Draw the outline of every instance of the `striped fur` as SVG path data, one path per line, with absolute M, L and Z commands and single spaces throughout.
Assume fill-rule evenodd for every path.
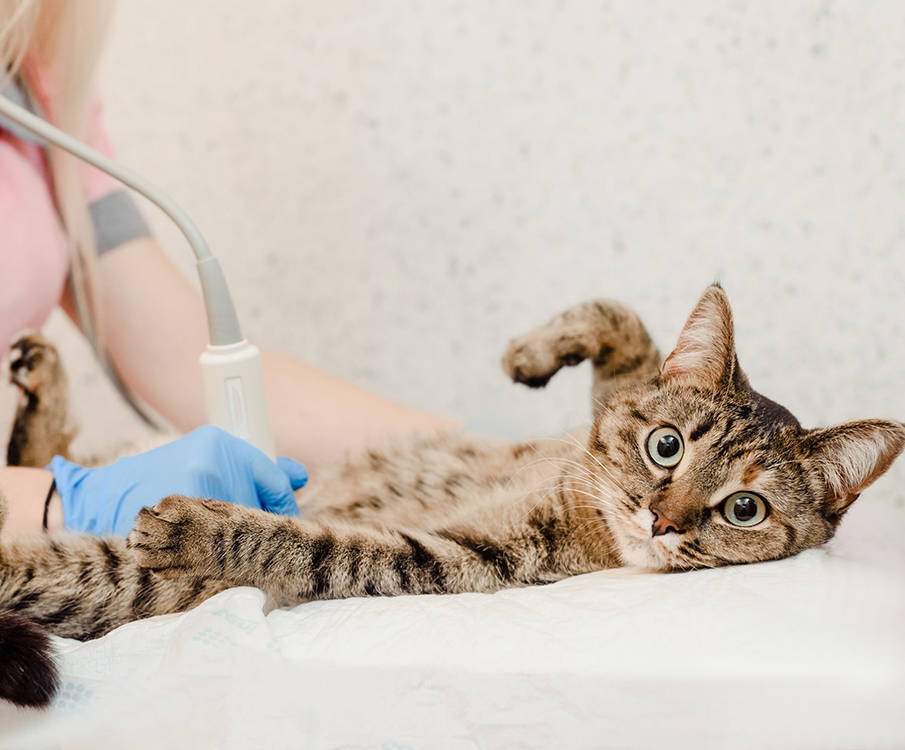
M 128 541 L 71 535 L 33 539 L 0 546 L 0 606 L 61 635 L 93 638 L 131 619 L 189 608 L 225 586 L 251 584 L 265 589 L 286 603 L 315 598 L 480 591 L 544 583 L 609 566 L 638 565 L 657 570 L 678 570 L 781 558 L 827 541 L 855 496 L 886 469 L 905 444 L 905 427 L 895 421 L 869 420 L 824 430 L 804 430 L 788 411 L 752 390 L 735 357 L 731 312 L 723 290 L 711 286 L 697 305 L 673 353 L 663 362 L 636 315 L 617 303 L 602 301 L 583 304 L 511 343 L 504 357 L 504 368 L 515 381 L 541 387 L 561 368 L 590 358 L 594 367 L 594 422 L 587 431 L 553 439 L 511 443 L 458 434 L 424 436 L 366 452 L 316 479 L 300 494 L 303 521 L 285 518 L 221 502 L 172 496 L 141 512 Z M 743 528 L 730 524 L 721 509 L 722 500 L 738 490 L 759 493 L 769 504 L 769 515 L 758 525 Z M 665 470 L 652 461 L 645 445 L 652 429 L 672 425 L 682 437 L 685 451 L 678 465 Z

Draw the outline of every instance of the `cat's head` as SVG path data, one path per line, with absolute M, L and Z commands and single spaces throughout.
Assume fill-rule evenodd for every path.
M 727 297 L 719 286 L 710 286 L 701 298 L 654 381 L 613 394 L 591 428 L 589 463 L 600 479 L 602 511 L 624 563 L 662 570 L 673 570 L 778 559 L 821 544 L 831 538 L 842 516 L 860 493 L 887 469 L 905 445 L 905 425 L 889 420 L 862 420 L 824 429 L 804 429 L 785 408 L 754 392 L 740 368 L 735 352 L 732 316 Z

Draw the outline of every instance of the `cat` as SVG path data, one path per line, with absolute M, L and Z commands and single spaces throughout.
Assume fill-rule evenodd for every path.
M 127 539 L 64 534 L 8 542 L 0 546 L 0 611 L 0 643 L 17 636 L 24 644 L 12 669 L 0 661 L 0 695 L 23 704 L 44 705 L 53 696 L 53 664 L 37 626 L 64 637 L 95 638 L 130 620 L 188 609 L 227 586 L 256 585 L 286 603 L 311 599 L 430 593 L 482 592 L 545 583 L 604 568 L 631 566 L 666 572 L 779 559 L 827 542 L 857 495 L 888 468 L 905 446 L 905 424 L 875 418 L 822 429 L 804 429 L 788 410 L 753 390 L 736 359 L 731 308 L 724 290 L 713 284 L 702 295 L 668 357 L 663 360 L 636 314 L 618 302 L 594 301 L 577 306 L 509 344 L 502 365 L 512 379 L 532 387 L 543 387 L 559 369 L 589 359 L 594 367 L 592 427 L 579 435 L 511 443 L 457 433 L 421 436 L 350 459 L 300 492 L 301 521 L 218 501 L 171 496 L 141 511 Z M 42 339 L 30 337 L 15 379 L 26 392 L 22 407 L 35 416 L 46 389 L 59 388 L 58 362 Z M 34 423 L 14 436 L 16 443 L 50 432 Z M 39 446 L 30 447 L 31 455 L 48 458 Z

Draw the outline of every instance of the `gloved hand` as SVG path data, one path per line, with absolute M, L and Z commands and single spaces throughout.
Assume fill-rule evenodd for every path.
M 59 456 L 55 456 L 47 468 L 53 472 L 63 507 L 64 523 L 67 529 L 98 534 L 110 533 L 125 535 L 130 531 L 140 508 L 154 505 L 166 496 L 174 494 L 222 500 L 286 515 L 299 515 L 293 492 L 307 482 L 308 475 L 304 467 L 291 459 L 280 457 L 275 464 L 260 450 L 216 427 L 204 426 L 177 440 L 139 455 L 123 458 L 106 467 L 90 469 L 74 464 Z

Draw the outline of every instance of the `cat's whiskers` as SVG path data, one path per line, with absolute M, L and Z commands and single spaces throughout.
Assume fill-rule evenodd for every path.
M 715 567 L 719 564 L 716 557 L 705 552 L 694 550 L 684 550 L 680 548 L 672 553 L 674 557 L 689 563 L 689 569 L 695 569 L 703 567 L 711 568 Z
M 511 484 L 524 472 L 532 468 L 535 468 L 544 464 L 556 461 L 568 461 L 572 460 L 562 456 L 541 456 L 541 457 L 527 464 L 524 464 L 514 471 L 509 478 L 507 484 L 507 488 L 511 488 Z M 573 462 L 577 465 L 581 465 L 577 462 Z
M 571 480 L 568 490 L 569 492 L 587 497 L 596 502 L 595 509 L 600 509 L 607 506 L 614 507 L 611 498 L 606 495 L 602 487 L 583 478 L 562 473 L 553 484 L 541 485 L 533 491 L 539 495 L 538 500 L 527 513 L 526 517 L 536 508 L 538 503 L 545 502 L 547 493 L 554 491 L 565 481 Z M 571 504 L 570 507 L 577 507 Z
M 604 478 L 586 472 L 584 476 L 571 475 L 564 471 L 561 476 L 561 480 L 569 482 L 568 491 L 577 492 L 588 495 L 580 490 L 575 486 L 577 482 L 578 487 L 583 487 L 591 491 L 592 497 L 603 505 L 608 505 L 614 508 L 612 488 L 603 483 Z
M 593 506 L 597 509 L 610 504 L 607 500 L 603 498 L 598 494 L 587 492 L 583 490 L 573 488 L 572 492 L 592 499 L 598 502 L 599 506 Z M 578 505 L 572 505 L 572 507 L 583 507 Z M 589 505 L 584 507 L 590 507 Z
M 604 476 L 598 476 L 596 479 L 596 484 L 600 491 L 605 494 L 607 498 L 614 507 L 623 507 L 631 513 L 638 509 L 628 501 L 630 496 L 617 482 L 610 477 Z
M 554 440 L 575 446 L 594 461 L 601 470 L 617 488 L 623 492 L 626 497 L 631 496 L 628 492 L 615 477 L 608 467 L 589 451 L 588 448 L 582 445 L 573 436 L 568 435 L 568 440 L 561 438 L 551 438 Z M 581 465 L 586 471 L 587 466 Z
M 608 467 L 595 456 L 586 446 L 581 444 L 573 435 L 568 434 L 563 438 L 557 438 L 562 441 L 573 444 L 587 456 L 608 476 L 617 484 L 617 486 L 625 492 L 625 490 L 617 480 Z
M 694 556 L 688 553 L 682 553 L 682 554 L 674 556 L 674 563 L 684 570 L 691 570 L 703 568 L 710 568 L 715 566 L 706 560 L 698 556 Z
M 520 467 L 509 480 L 509 487 L 514 482 L 517 475 L 526 470 L 546 463 L 557 462 L 563 466 L 570 466 L 579 471 L 585 477 L 590 480 L 595 490 L 603 490 L 603 487 L 599 484 L 600 480 L 605 479 L 621 492 L 626 501 L 631 496 L 616 478 L 607 466 L 603 463 L 571 434 L 568 434 L 564 437 L 545 438 L 550 442 L 558 442 L 577 449 L 592 460 L 605 476 L 592 472 L 587 465 L 566 456 L 545 456 Z M 554 486 L 556 486 L 562 477 L 568 476 L 565 471 L 555 481 Z M 608 504 L 613 505 L 613 498 L 611 494 L 607 493 Z M 628 510 L 634 510 L 628 503 L 623 503 Z M 535 491 L 541 491 L 544 487 L 538 486 Z M 577 479 L 573 474 L 572 479 Z
M 534 488 L 533 494 L 538 498 L 523 515 L 522 520 L 527 518 L 542 504 L 548 500 L 547 494 L 564 488 L 567 482 L 569 487 L 569 492 L 586 496 L 596 503 L 592 506 L 583 506 L 598 512 L 607 507 L 614 507 L 612 500 L 605 488 L 599 482 L 599 477 L 589 472 L 580 463 L 572 461 L 573 464 L 584 472 L 584 476 L 573 475 L 564 470 L 550 483 L 540 485 Z M 547 457 L 543 460 L 560 460 L 553 457 Z M 578 507 L 570 503 L 569 508 Z M 606 522 L 601 518 L 601 522 Z
M 564 457 L 544 457 L 532 463 L 538 465 L 545 463 L 557 463 L 563 467 L 561 471 L 553 481 L 552 487 L 557 486 L 560 481 L 565 478 L 576 480 L 583 479 L 594 485 L 599 477 L 589 470 L 588 467 L 581 463 Z M 580 475 L 569 474 L 564 467 L 571 467 L 581 473 Z M 542 485 L 536 488 L 538 491 L 544 487 Z
M 603 412 L 607 412 L 612 416 L 618 418 L 618 415 L 614 409 L 598 398 L 592 395 L 592 407 L 598 407 L 594 412 L 596 414 Z
M 529 496 L 534 496 L 536 499 L 522 516 L 522 520 L 527 519 L 539 507 L 548 501 L 548 493 L 553 491 L 562 485 L 569 476 L 566 471 L 557 467 L 558 474 L 535 486 L 528 492 Z M 509 479 L 505 486 L 506 490 L 512 490 L 517 474 L 533 466 L 538 466 L 559 460 L 559 457 L 552 457 L 546 456 L 521 467 Z M 578 481 L 580 477 L 572 477 L 573 481 Z

